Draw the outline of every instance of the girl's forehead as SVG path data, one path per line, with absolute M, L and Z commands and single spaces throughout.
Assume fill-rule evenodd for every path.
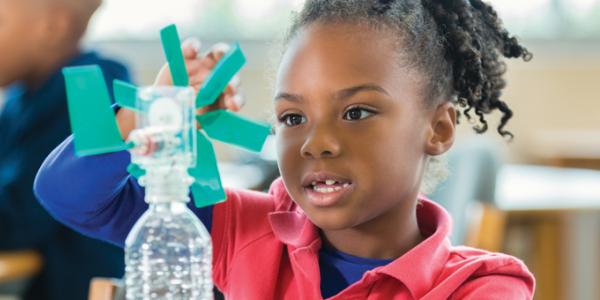
M 299 85 L 334 85 L 338 83 L 342 86 L 360 82 L 366 82 L 382 84 L 392 84 L 413 72 L 411 68 L 402 63 L 403 58 L 400 44 L 387 31 L 375 30 L 360 24 L 329 23 L 325 24 L 316 24 L 300 29 L 290 41 L 280 64 L 277 76 L 276 88 L 286 90 Z
M 333 63 L 336 62 L 354 63 L 355 65 L 368 63 L 374 57 L 378 55 L 383 55 L 391 60 L 400 53 L 402 53 L 401 49 L 388 32 L 371 29 L 365 25 L 346 23 L 328 23 L 324 24 L 313 24 L 299 30 L 292 40 L 291 40 L 285 53 L 284 58 L 303 58 L 308 56 L 313 59 L 318 58 L 327 59 Z M 354 60 L 348 61 L 349 57 Z M 324 60 L 322 63 L 329 62 Z

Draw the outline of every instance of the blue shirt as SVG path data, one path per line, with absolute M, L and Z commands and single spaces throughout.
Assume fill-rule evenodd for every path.
M 327 298 L 335 295 L 353 283 L 359 281 L 365 272 L 380 266 L 386 265 L 393 260 L 363 258 L 351 255 L 341 252 L 327 246 L 323 246 L 320 250 L 319 257 L 319 264 L 321 276 L 321 292 L 323 297 Z
M 5 104 L 0 113 L 0 250 L 35 249 L 41 253 L 44 259 L 42 272 L 35 278 L 27 291 L 26 299 L 86 299 L 90 278 L 94 276 L 121 276 L 123 268 L 123 255 L 122 250 L 102 242 L 85 237 L 54 220 L 39 204 L 34 196 L 32 187 L 36 172 L 44 159 L 52 149 L 68 136 L 70 132 L 66 101 L 65 86 L 61 71 L 57 70 L 38 89 L 30 90 L 17 83 L 8 87 L 5 92 Z M 119 63 L 101 58 L 94 53 L 84 53 L 72 59 L 65 66 L 92 64 L 99 64 L 108 80 L 116 78 L 129 81 L 129 75 L 127 69 Z

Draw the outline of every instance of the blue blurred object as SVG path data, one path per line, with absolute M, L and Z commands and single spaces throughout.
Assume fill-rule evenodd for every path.
M 495 203 L 496 180 L 498 172 L 501 166 L 501 161 L 497 145 L 492 141 L 484 137 L 476 137 L 457 142 L 447 154 L 449 177 L 437 187 L 435 191 L 427 197 L 442 205 L 450 214 L 453 220 L 453 227 L 450 239 L 454 245 L 464 245 L 469 221 L 471 208 L 475 202 Z
M 58 69 L 47 81 L 34 91 L 17 84 L 9 87 L 6 91 L 6 103 L 0 115 L 0 250 L 34 249 L 43 255 L 43 268 L 27 288 L 23 299 L 67 300 L 86 299 L 90 279 L 95 276 L 120 277 L 123 272 L 123 251 L 109 244 L 86 237 L 60 224 L 42 208 L 34 196 L 32 188 L 35 175 L 40 165 L 53 148 L 70 134 L 64 80 Z M 129 73 L 123 65 L 114 61 L 104 59 L 91 52 L 79 55 L 71 60 L 67 65 L 99 64 L 109 82 L 116 78 L 129 81 Z

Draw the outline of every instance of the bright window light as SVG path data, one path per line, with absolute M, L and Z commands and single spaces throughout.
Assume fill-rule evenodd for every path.
M 280 37 L 289 24 L 291 11 L 300 9 L 306 0 L 221 0 L 217 1 L 201 0 L 178 0 L 174 1 L 154 0 L 105 0 L 90 24 L 88 40 L 157 39 L 157 30 L 170 23 L 176 23 L 185 35 L 197 35 L 203 38 L 269 40 Z M 510 31 L 523 38 L 562 39 L 574 38 L 579 39 L 600 38 L 600 0 L 488 0 L 496 9 Z

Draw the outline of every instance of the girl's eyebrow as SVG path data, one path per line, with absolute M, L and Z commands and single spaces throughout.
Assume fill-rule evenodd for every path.
M 337 99 L 344 100 L 351 97 L 356 94 L 360 92 L 369 91 L 373 91 L 381 93 L 390 96 L 389 92 L 382 87 L 376 84 L 368 83 L 354 86 L 340 90 L 335 93 L 335 98 Z M 300 95 L 283 92 L 279 92 L 274 98 L 275 102 L 282 100 L 286 100 L 294 102 L 303 102 L 304 98 Z
M 274 98 L 274 102 L 280 101 L 281 100 L 285 100 L 295 102 L 303 102 L 304 100 L 302 96 L 300 95 L 283 92 L 279 92 Z
M 363 84 L 343 89 L 337 92 L 335 98 L 343 100 L 349 98 L 356 94 L 360 92 L 369 91 L 373 91 L 381 93 L 389 96 L 390 94 L 382 87 L 376 84 L 370 83 L 366 83 L 368 84 Z

